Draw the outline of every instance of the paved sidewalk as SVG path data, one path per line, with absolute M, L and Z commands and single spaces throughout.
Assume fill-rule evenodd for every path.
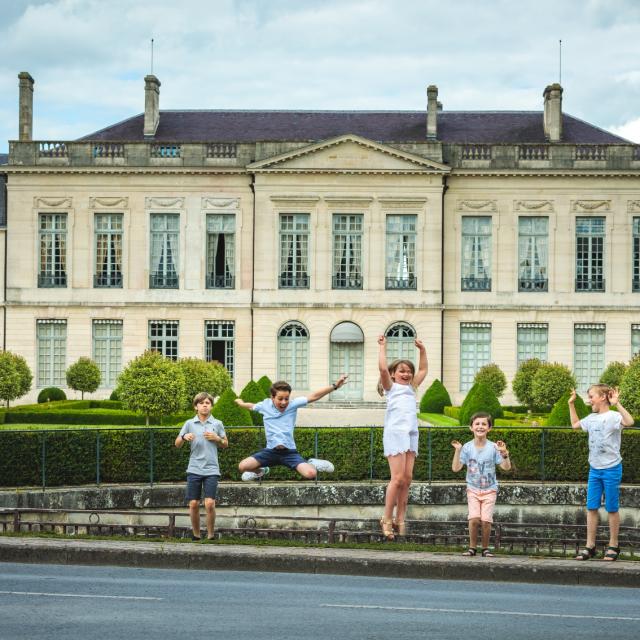
M 0 537 L 0 562 L 95 565 L 211 570 L 240 570 L 371 576 L 398 578 L 471 580 L 627 587 L 640 587 L 640 562 L 591 560 L 587 562 L 519 556 L 501 556 L 494 558 L 467 558 L 457 554 L 437 553 L 282 547 L 257 547 L 238 545 L 166 542 L 140 542 Z

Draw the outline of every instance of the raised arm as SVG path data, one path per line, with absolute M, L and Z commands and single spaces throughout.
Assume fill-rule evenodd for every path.
M 387 391 L 391 389 L 393 383 L 389 374 L 386 355 L 386 338 L 381 334 L 378 339 L 379 351 L 378 362 L 381 382 L 383 389 Z
M 451 443 L 455 450 L 452 462 L 452 471 L 458 472 L 464 467 L 460 460 L 462 445 L 459 441 L 453 440 Z
M 499 464 L 500 468 L 505 471 L 509 471 L 512 467 L 509 455 L 509 452 L 504 441 L 498 440 L 495 444 L 498 451 L 502 457 L 502 460 Z
M 619 400 L 619 390 L 617 387 L 612 389 L 609 394 L 609 400 L 611 405 L 615 405 L 622 418 L 621 424 L 623 428 L 626 427 L 631 427 L 634 425 L 635 421 L 631 415 L 621 404 Z
M 573 388 L 571 394 L 568 400 L 570 419 L 573 429 L 581 429 L 581 424 L 575 408 L 576 390 Z
M 250 411 L 254 409 L 255 404 L 243 401 L 241 398 L 235 398 L 235 403 L 239 406 Z
M 427 358 L 426 349 L 422 341 L 418 339 L 415 340 L 415 345 L 419 350 L 419 361 L 418 370 L 414 377 L 414 383 L 413 385 L 416 389 L 423 382 L 427 374 L 428 370 L 428 363 Z
M 306 397 L 309 403 L 315 402 L 319 399 L 340 388 L 346 383 L 348 376 L 347 374 L 342 374 L 335 383 L 329 386 L 325 387 L 313 392 Z

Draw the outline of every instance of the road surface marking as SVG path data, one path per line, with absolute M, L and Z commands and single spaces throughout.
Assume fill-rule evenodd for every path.
M 133 596 L 105 595 L 81 594 L 57 593 L 35 592 L 9 591 L 1 590 L 0 595 L 16 595 L 33 596 L 56 597 L 83 598 L 115 599 L 132 600 L 137 600 L 160 601 L 164 598 L 153 597 Z

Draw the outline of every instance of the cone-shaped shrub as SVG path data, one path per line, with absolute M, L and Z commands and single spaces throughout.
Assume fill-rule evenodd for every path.
M 251 416 L 249 411 L 239 406 L 235 403 L 236 395 L 232 389 L 227 389 L 222 394 L 213 408 L 212 415 L 223 423 L 224 427 L 233 426 L 252 426 Z
M 451 406 L 451 399 L 448 392 L 439 379 L 435 379 L 431 386 L 426 390 L 421 399 L 420 404 L 420 411 L 423 413 L 429 413 L 444 414 L 444 406 Z
M 570 418 L 568 400 L 572 392 L 565 392 L 556 403 L 545 422 L 545 426 L 555 426 L 568 427 L 572 426 Z M 579 395 L 576 395 L 575 408 L 579 418 L 583 418 L 591 412 Z
M 256 404 L 267 397 L 262 388 L 254 381 L 249 381 L 240 394 L 240 398 L 246 402 Z M 261 414 L 257 412 L 251 411 L 250 414 L 254 425 L 259 426 L 263 426 L 263 418 Z
M 497 397 L 490 387 L 482 383 L 476 383 L 469 391 L 460 408 L 459 415 L 459 421 L 461 425 L 469 425 L 471 416 L 476 413 L 481 411 L 489 413 L 494 419 L 503 417 L 503 412 Z
M 273 383 L 267 375 L 263 375 L 257 382 L 258 386 L 264 391 L 265 397 L 269 397 L 271 392 L 271 387 Z

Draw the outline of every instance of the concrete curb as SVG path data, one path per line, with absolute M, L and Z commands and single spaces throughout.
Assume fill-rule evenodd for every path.
M 133 542 L 89 540 L 68 540 L 0 537 L 0 562 L 121 566 L 157 568 L 279 572 L 368 576 L 396 578 L 469 580 L 625 587 L 640 588 L 640 562 L 608 562 L 597 560 L 581 563 L 576 561 L 525 557 L 466 558 L 459 555 L 418 552 L 394 552 L 348 549 L 331 549 L 284 547 L 257 547 L 238 545 L 194 544 L 167 542 Z

